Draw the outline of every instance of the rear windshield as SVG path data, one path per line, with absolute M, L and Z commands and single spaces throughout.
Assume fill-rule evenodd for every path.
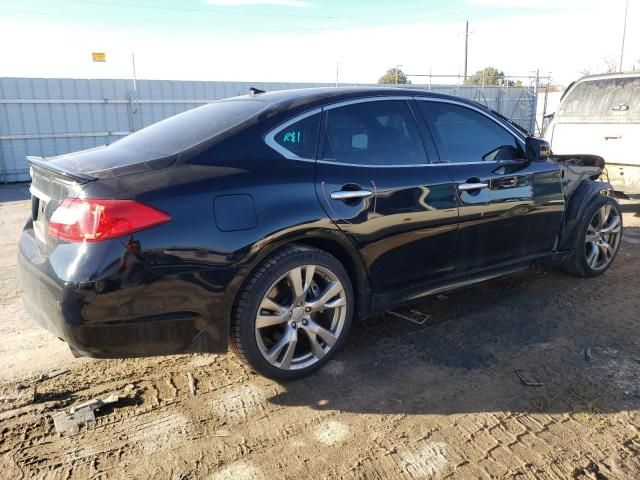
M 577 84 L 560 105 L 558 115 L 566 117 L 578 117 L 595 121 L 620 121 L 625 122 L 634 117 L 637 118 L 640 114 L 640 77 L 629 77 L 627 78 L 614 78 L 584 81 Z
M 161 121 L 135 132 L 113 143 L 114 147 L 129 149 L 150 153 L 156 156 L 167 156 L 181 152 L 219 134 L 259 113 L 267 105 L 263 102 L 254 100 L 229 100 L 216 102 L 184 112 Z

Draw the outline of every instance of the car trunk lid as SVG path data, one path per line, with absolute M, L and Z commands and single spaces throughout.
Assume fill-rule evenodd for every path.
M 83 173 L 70 171 L 53 162 L 47 162 L 43 157 L 27 157 L 31 166 L 30 170 L 32 179 L 30 188 L 31 198 L 31 213 L 33 224 L 33 233 L 40 248 L 49 251 L 58 242 L 48 235 L 48 223 L 53 213 L 66 197 L 77 198 L 88 183 L 96 180 L 96 178 Z

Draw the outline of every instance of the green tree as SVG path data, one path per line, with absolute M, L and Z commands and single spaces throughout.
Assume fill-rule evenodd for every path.
M 503 85 L 505 78 L 505 74 L 501 71 L 494 67 L 485 67 L 484 69 L 478 71 L 474 74 L 466 78 L 465 84 L 472 85 Z
M 401 69 L 393 67 L 387 70 L 387 71 L 378 81 L 379 84 L 408 84 L 412 83 L 408 79 L 405 73 Z

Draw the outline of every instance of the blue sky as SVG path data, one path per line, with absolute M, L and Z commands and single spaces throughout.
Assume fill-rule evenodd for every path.
M 309 31 L 323 31 L 338 28 L 370 27 L 383 26 L 391 24 L 402 25 L 426 22 L 462 22 L 469 18 L 476 20 L 510 17 L 516 14 L 551 13 L 561 13 L 572 12 L 577 2 L 513 0 L 484 1 L 480 0 L 424 0 L 372 1 L 356 0 L 352 1 L 336 0 L 189 0 L 185 1 L 167 0 L 150 1 L 146 0 L 3 0 L 0 4 L 0 11 L 3 17 L 45 19 L 51 23 L 64 24 L 107 24 L 119 26 L 133 26 L 158 30 L 169 27 L 173 30 L 207 30 L 213 27 L 222 29 L 254 33 L 277 31 L 284 28 L 290 32 Z
M 471 71 L 493 65 L 513 75 L 525 75 L 535 70 L 550 71 L 561 83 L 571 81 L 583 69 L 599 70 L 605 61 L 619 57 L 624 7 L 624 0 L 405 0 L 388 1 L 250 0 L 48 0 L 0 0 L 0 42 L 13 48 L 0 48 L 0 76 L 127 77 L 130 72 L 130 52 L 135 51 L 139 77 L 176 79 L 334 81 L 337 62 L 341 82 L 374 82 L 388 68 L 396 64 L 413 73 L 459 74 L 462 69 L 465 19 L 471 22 L 469 67 Z M 631 0 L 626 39 L 626 69 L 640 58 L 640 0 Z M 91 64 L 90 51 L 106 51 L 108 61 L 102 65 Z

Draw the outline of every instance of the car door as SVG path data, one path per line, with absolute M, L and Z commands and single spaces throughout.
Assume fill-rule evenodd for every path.
M 415 113 L 410 106 L 411 98 L 380 97 L 331 105 L 324 108 L 322 133 L 316 169 L 316 188 L 318 197 L 327 214 L 357 247 L 368 271 L 373 289 L 377 292 L 396 291 L 446 277 L 453 268 L 453 259 L 458 217 L 455 193 L 449 173 L 445 168 L 429 165 L 423 141 L 415 123 Z
M 559 166 L 552 162 L 526 161 L 523 138 L 518 135 L 505 123 L 478 107 L 442 99 L 426 99 L 417 102 L 433 135 L 441 161 L 447 165 L 456 188 L 459 205 L 459 229 L 455 254 L 457 271 L 464 272 L 479 270 L 548 253 L 553 250 L 564 212 L 564 198 L 561 186 L 561 174 Z

